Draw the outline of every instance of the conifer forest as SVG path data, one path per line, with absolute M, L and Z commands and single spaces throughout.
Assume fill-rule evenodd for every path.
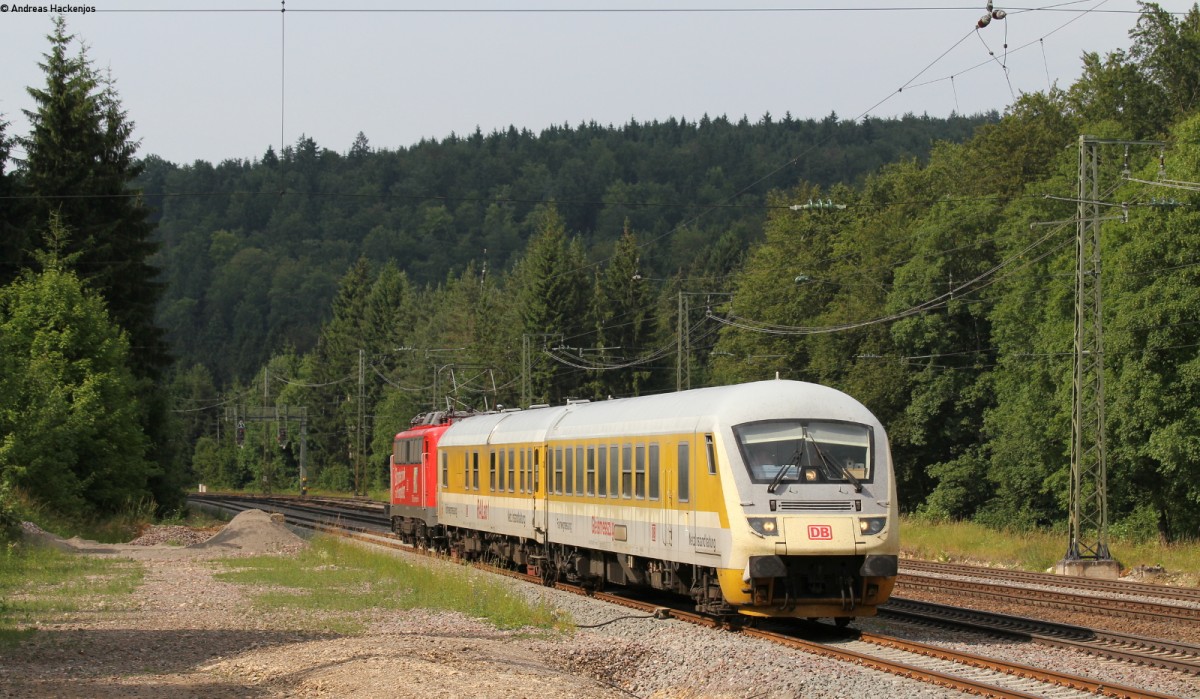
M 140 152 L 115 80 L 96 68 L 62 19 L 47 40 L 43 84 L 29 86 L 31 132 L 15 134 L 0 114 L 0 501 L 18 494 L 50 508 L 102 515 L 142 501 L 171 512 L 193 487 L 295 490 L 299 483 L 301 415 L 309 486 L 352 492 L 386 489 L 391 438 L 420 413 L 632 396 L 779 377 L 831 385 L 862 401 L 889 429 L 903 512 L 1015 528 L 1062 527 L 1068 516 L 1078 287 L 1102 289 L 1104 424 L 1110 518 L 1117 533 L 1173 541 L 1200 536 L 1200 8 L 1174 14 L 1146 2 L 1123 51 L 1084 55 L 1082 76 L 1073 84 L 1021 95 L 1002 113 L 887 118 L 705 117 L 455 134 L 393 150 L 374 147 L 363 133 L 349 147 L 301 139 L 239 161 L 174 163 Z M 1081 227 L 1098 234 L 1097 269 L 1079 271 Z

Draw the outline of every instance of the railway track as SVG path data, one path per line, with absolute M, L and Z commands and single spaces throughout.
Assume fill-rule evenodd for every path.
M 1041 573 L 956 564 L 936 563 L 906 559 L 900 563 L 900 580 L 931 574 L 942 576 L 951 575 L 968 578 L 987 579 L 995 583 L 1005 582 L 1022 585 L 1041 585 L 1096 594 L 1115 594 L 1127 596 L 1140 596 L 1200 604 L 1200 588 L 1184 588 L 1161 585 L 1123 581 L 1101 580 Z
M 944 627 L 950 625 L 984 633 L 1029 641 L 1051 647 L 1064 648 L 1105 658 L 1200 675 L 1200 646 L 1039 620 L 894 597 L 879 610 L 879 617 L 897 619 L 932 626 Z
M 1104 597 L 1081 595 L 1076 592 L 1042 587 L 1019 587 L 976 580 L 966 580 L 951 578 L 916 576 L 902 575 L 898 581 L 898 587 L 935 592 L 969 593 L 974 598 L 988 599 L 1028 605 L 1051 607 L 1098 615 L 1121 615 L 1140 619 L 1155 618 L 1174 621 L 1183 620 L 1200 623 L 1200 608 L 1111 595 Z
M 1077 675 L 1015 663 L 878 634 L 831 628 L 824 625 L 801 622 L 798 628 L 779 630 L 741 626 L 728 627 L 738 633 L 808 653 L 852 663 L 950 688 L 984 696 L 1010 698 L 1050 697 L 1061 699 L 1103 696 L 1133 699 L 1158 699 L 1170 696 L 1147 690 L 1105 682 Z M 722 621 L 659 603 L 640 601 L 620 594 L 594 593 L 594 597 L 659 617 L 669 617 L 707 626 L 721 626 Z M 583 590 L 560 584 L 555 587 L 586 594 Z M 788 626 L 774 622 L 771 626 Z
M 852 631 L 838 633 L 823 625 L 814 635 L 813 626 L 805 626 L 806 630 L 770 630 L 739 626 L 686 611 L 615 594 L 589 592 L 577 587 L 558 583 L 555 587 L 638 610 L 649 615 L 674 618 L 708 626 L 723 626 L 736 632 L 784 646 L 979 695 L 1017 699 L 1037 697 L 1069 698 L 1102 696 L 1132 699 L 1167 699 L 1168 695 L 1028 666 L 886 636 Z M 412 553 L 417 551 L 392 537 L 381 509 L 374 513 L 357 506 L 346 508 L 343 503 L 297 502 L 293 499 L 207 496 L 202 502 L 237 511 L 254 508 L 283 512 L 291 524 L 315 530 L 338 533 L 375 544 Z M 495 572 L 537 583 L 541 582 L 539 578 L 509 571 L 487 568 Z

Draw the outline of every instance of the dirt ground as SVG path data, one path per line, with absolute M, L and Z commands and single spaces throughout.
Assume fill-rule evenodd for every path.
M 288 613 L 250 612 L 250 588 L 213 579 L 218 566 L 210 559 L 241 554 L 277 553 L 284 556 L 306 544 L 265 512 L 244 512 L 211 539 L 194 545 L 106 545 L 33 534 L 50 545 L 90 555 L 129 557 L 145 564 L 145 582 L 127 598 L 107 605 L 101 602 L 66 621 L 46 625 L 19 647 L 0 651 L 0 697 L 170 697 L 174 699 L 244 697 L 533 697 L 566 696 L 602 699 L 630 696 L 621 690 L 564 669 L 571 651 L 547 653 L 548 641 L 507 633 L 459 615 L 424 611 L 382 613 L 366 618 L 368 632 L 351 637 L 322 630 L 319 621 L 299 619 Z M 184 532 L 157 533 L 158 539 L 179 541 Z

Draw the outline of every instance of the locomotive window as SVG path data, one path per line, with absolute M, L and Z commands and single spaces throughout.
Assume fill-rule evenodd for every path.
M 646 462 L 645 445 L 638 443 L 635 447 L 635 494 L 637 499 L 644 499 L 646 495 Z
M 872 479 L 872 430 L 869 426 L 847 422 L 827 421 L 778 420 L 744 424 L 734 427 L 740 450 L 753 481 L 772 483 L 776 481 L 810 483 L 849 482 L 856 485 Z
M 609 497 L 616 498 L 620 496 L 619 485 L 620 480 L 619 478 L 620 464 L 618 447 L 615 445 L 610 445 L 609 450 Z
M 506 454 L 505 450 L 501 449 L 498 454 L 499 459 L 498 464 L 498 485 L 497 489 L 500 493 L 506 490 L 506 468 L 507 464 L 506 459 Z
M 440 458 L 441 486 L 444 488 L 448 487 L 448 472 L 449 468 L 448 461 L 448 455 L 443 452 Z
M 479 452 L 472 452 L 471 456 L 472 464 L 472 488 L 475 490 L 479 490 Z
M 470 480 L 470 455 L 468 452 L 464 452 L 463 469 L 464 467 L 463 476 L 464 474 L 463 483 L 463 489 L 465 490 L 469 488 Z
M 582 446 L 575 448 L 575 487 L 574 491 L 576 495 L 583 496 L 585 489 L 585 474 L 584 451 Z
M 507 492 L 514 492 L 515 480 L 515 473 L 516 469 L 515 452 L 513 449 L 508 449 L 508 469 Z
M 651 500 L 655 500 L 659 499 L 660 486 L 659 447 L 658 443 L 651 443 L 648 447 L 648 495 Z
M 566 460 L 563 466 L 565 474 L 565 481 L 564 492 L 568 495 L 572 494 L 574 487 L 574 453 L 572 449 L 568 447 L 565 451 Z
M 497 476 L 496 469 L 496 453 L 489 450 L 488 454 L 489 462 L 489 492 L 496 491 L 496 480 Z
M 678 478 L 678 483 L 677 490 L 679 502 L 688 502 L 690 499 L 690 452 L 688 443 L 681 441 L 678 445 L 678 456 L 677 460 Z
M 715 450 L 713 436 L 712 434 L 705 435 L 705 436 L 708 472 L 711 475 L 715 475 L 717 471 Z
M 596 462 L 595 447 L 590 445 L 587 449 L 586 464 L 586 495 L 591 496 L 595 495 Z

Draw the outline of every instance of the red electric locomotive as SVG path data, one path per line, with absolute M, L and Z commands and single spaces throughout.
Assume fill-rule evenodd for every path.
M 472 413 L 436 411 L 419 415 L 413 419 L 409 428 L 395 436 L 390 458 L 390 497 L 387 512 L 393 530 L 404 542 L 429 548 L 430 544 L 430 530 L 437 525 L 437 444 L 442 434 L 456 421 Z

